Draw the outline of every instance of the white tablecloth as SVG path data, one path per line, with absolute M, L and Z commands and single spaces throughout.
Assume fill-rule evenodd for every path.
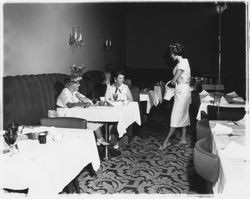
M 163 99 L 162 94 L 161 86 L 154 86 L 154 105 L 156 106 L 160 103 L 162 103 L 162 97 Z
M 154 100 L 153 95 L 154 97 L 154 91 L 150 91 L 146 93 L 140 93 L 140 101 L 145 101 L 147 102 L 146 111 L 147 115 L 149 113 L 151 108 L 154 104 Z
M 218 180 L 214 186 L 213 185 L 213 190 L 215 194 L 232 195 L 232 194 L 237 195 L 245 194 L 247 190 L 246 188 L 248 185 L 247 181 L 249 177 L 247 174 L 247 168 L 249 168 L 249 160 L 247 156 L 246 140 L 245 134 L 246 130 L 245 129 L 245 125 L 236 125 L 232 122 L 228 121 L 217 121 L 213 120 L 209 122 L 212 133 L 212 137 L 213 153 L 218 155 L 220 159 L 221 168 L 220 169 L 220 175 Z M 218 123 L 233 129 L 233 134 L 236 135 L 230 137 L 225 134 L 216 133 L 214 129 L 216 123 Z
M 207 102 L 203 100 L 204 96 L 200 96 L 200 100 L 201 100 L 200 106 L 198 111 L 196 119 L 199 120 L 201 119 L 201 111 L 205 111 L 203 112 L 207 113 L 207 106 L 210 105 L 217 105 L 212 103 L 214 102 Z M 245 107 L 245 104 L 239 103 L 238 105 L 237 102 L 233 103 L 229 103 L 227 104 L 221 103 L 218 105 L 221 107 Z M 212 97 L 214 96 L 212 95 L 211 95 Z
M 1 174 L 0 184 L 0 188 L 21 189 L 29 188 L 28 194 L 28 198 L 36 199 L 39 198 L 53 198 L 72 180 L 76 177 L 83 168 L 90 163 L 92 163 L 94 169 L 97 171 L 100 165 L 100 160 L 93 131 L 82 129 L 59 128 L 43 127 L 48 129 L 49 133 L 47 137 L 47 144 L 39 144 L 37 140 L 20 140 L 17 142 L 20 151 L 13 155 L 9 153 L 3 154 L 0 155 L 0 170 Z
M 118 122 L 117 126 L 117 130 L 119 134 L 119 137 L 122 137 L 126 132 L 126 128 L 131 124 L 135 122 L 139 125 L 141 125 L 141 121 L 139 107 L 137 102 L 129 102 L 128 105 L 121 106 L 117 107 L 105 106 L 92 106 L 87 108 L 75 107 L 63 110 L 65 111 L 65 115 L 63 116 L 82 118 L 92 122 Z M 61 109 L 63 108 L 58 108 Z
M 151 90 L 147 92 L 140 93 L 140 101 L 147 101 L 146 113 L 149 113 L 151 108 L 153 105 L 156 106 L 160 103 L 162 102 L 162 96 L 161 87 L 159 86 L 154 86 L 154 90 Z

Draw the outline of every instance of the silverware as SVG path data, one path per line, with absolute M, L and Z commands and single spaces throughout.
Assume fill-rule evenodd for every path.
M 234 124 L 238 126 L 238 123 L 234 121 L 232 121 Z
M 228 137 L 236 136 L 240 136 L 240 135 L 229 133 L 231 134 L 227 134 Z

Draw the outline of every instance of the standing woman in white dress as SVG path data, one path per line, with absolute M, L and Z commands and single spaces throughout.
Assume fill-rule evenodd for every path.
M 177 43 L 169 45 L 170 55 L 170 57 L 177 62 L 176 66 L 173 70 L 173 78 L 171 82 L 171 86 L 175 86 L 175 90 L 174 103 L 172 110 L 170 122 L 170 127 L 169 132 L 162 146 L 160 146 L 160 150 L 164 149 L 170 145 L 169 139 L 173 134 L 175 130 L 175 129 L 180 127 L 182 128 L 182 132 L 181 139 L 179 143 L 179 145 L 186 144 L 186 136 L 187 128 L 190 124 L 189 111 L 189 106 L 191 102 L 191 92 L 190 85 L 191 73 L 189 64 L 188 59 L 182 57 L 183 51 L 184 48 L 182 44 L 178 43 Z

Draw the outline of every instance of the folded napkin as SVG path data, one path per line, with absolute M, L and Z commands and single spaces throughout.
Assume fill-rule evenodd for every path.
M 236 142 L 232 140 L 224 149 L 224 150 L 221 151 L 221 154 L 225 157 L 231 159 L 239 159 L 246 160 L 247 158 L 247 150 L 245 146 L 243 145 L 241 145 Z
M 224 125 L 217 123 L 216 122 L 215 128 L 214 126 L 213 131 L 216 133 L 214 134 L 221 135 L 225 135 L 229 134 L 233 132 L 233 129 L 232 128 L 225 125 Z
M 220 100 L 220 104 L 229 104 L 226 99 L 222 96 Z
M 41 127 L 41 126 L 34 127 L 30 126 L 32 127 L 24 127 L 22 131 L 22 134 L 32 133 L 30 132 L 35 133 L 39 133 L 45 131 L 52 131 L 56 128 L 54 127 L 44 127 L 46 126 Z
M 205 90 L 204 90 L 199 94 L 202 95 L 209 95 L 211 93 L 209 93 Z
M 235 101 L 240 102 L 244 102 L 244 99 L 241 97 L 236 97 L 232 99 Z
M 214 100 L 214 98 L 208 95 L 201 100 L 205 102 L 210 102 L 210 101 Z
M 238 96 L 236 92 L 234 91 L 231 92 L 226 94 L 226 95 L 234 97 L 237 97 Z

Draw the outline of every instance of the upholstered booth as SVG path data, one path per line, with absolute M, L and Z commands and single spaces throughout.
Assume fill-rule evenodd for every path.
M 212 186 L 218 179 L 220 171 L 220 163 L 219 159 L 217 155 L 211 153 L 211 140 L 204 138 L 196 142 L 194 149 L 194 166 L 195 170 L 202 178 L 206 180 L 207 184 L 207 189 L 208 193 L 212 193 Z
M 40 121 L 41 125 L 44 126 L 52 126 L 64 128 L 73 128 L 86 129 L 87 127 L 87 121 L 85 119 L 69 117 L 55 117 L 53 118 L 42 118 Z
M 56 100 L 61 91 L 64 87 L 64 80 L 66 76 L 65 74 L 40 74 L 36 75 L 9 76 L 3 78 L 3 125 L 5 130 L 8 124 L 12 122 L 16 122 L 21 125 L 38 125 L 41 118 L 47 117 L 49 109 L 55 109 Z
M 16 122 L 20 125 L 40 125 L 40 119 L 48 117 L 48 110 L 52 110 L 56 109 L 56 100 L 58 96 L 64 87 L 64 79 L 68 76 L 65 74 L 57 74 L 45 74 L 14 76 L 7 76 L 3 78 L 3 125 L 5 130 L 10 122 Z M 80 86 L 79 91 L 85 95 L 90 98 L 98 98 L 105 94 L 106 87 L 104 83 L 104 73 L 101 71 L 87 71 L 80 82 Z M 133 96 L 135 101 L 139 101 L 139 88 L 134 87 L 130 87 Z
M 201 139 L 206 138 L 211 139 L 211 130 L 209 125 L 209 121 L 206 117 L 205 119 L 200 119 L 202 120 L 197 121 L 196 126 L 196 139 L 197 141 Z
M 218 106 L 207 105 L 207 115 L 209 120 L 228 120 L 237 121 L 243 118 L 245 114 L 245 108 L 243 107 L 219 107 L 219 109 L 218 110 Z M 219 115 L 218 113 L 219 111 Z

